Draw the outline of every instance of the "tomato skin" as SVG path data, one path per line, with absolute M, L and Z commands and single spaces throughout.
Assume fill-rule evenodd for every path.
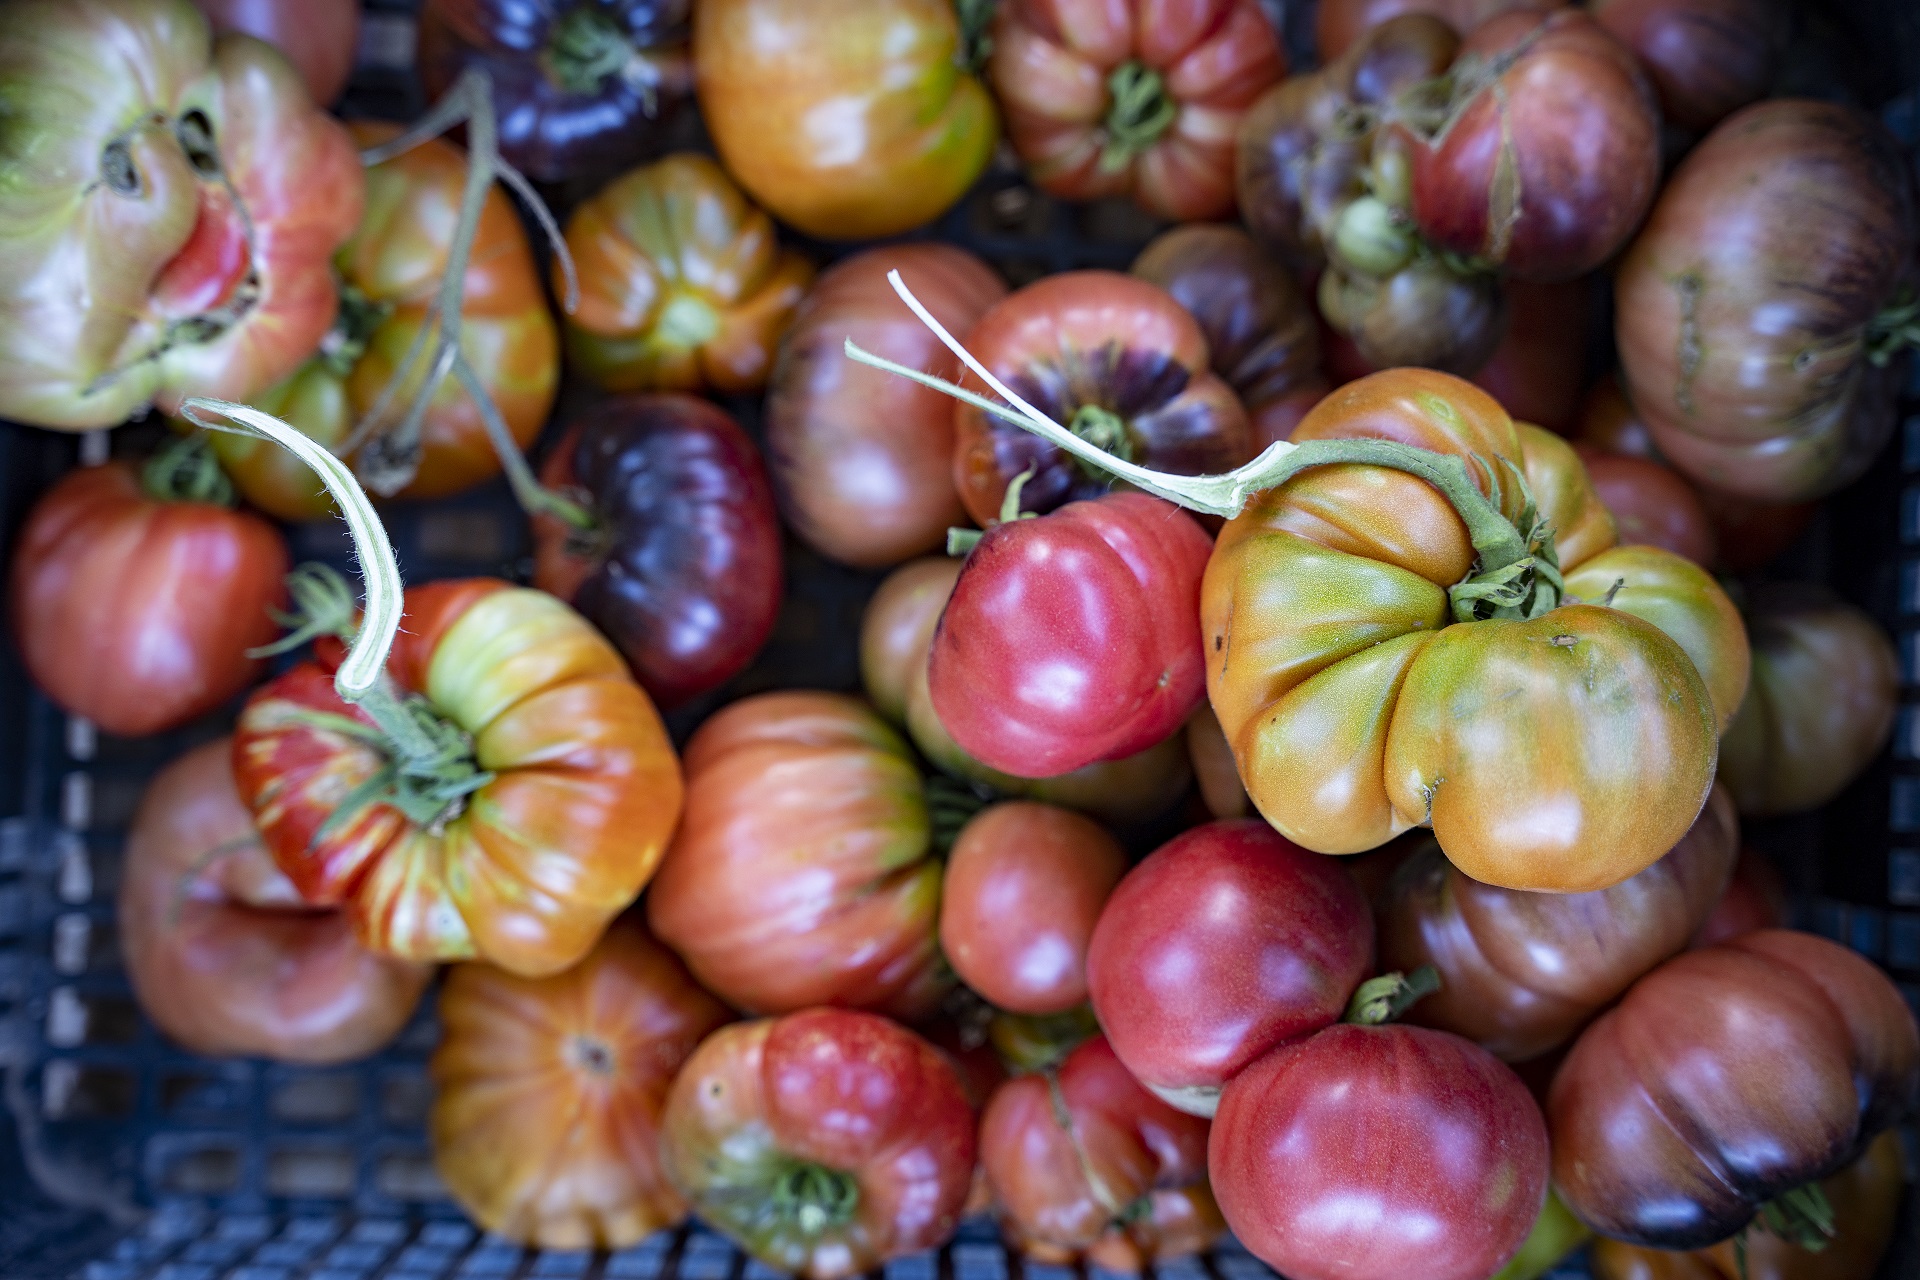
M 1383 1280 L 1416 1275 L 1441 1280 L 1475 1280 L 1495 1272 L 1525 1241 L 1545 1200 L 1548 1177 L 1547 1129 L 1536 1106 L 1512 1070 L 1464 1039 L 1419 1027 L 1338 1025 L 1275 1049 L 1228 1083 L 1209 1140 L 1210 1179 L 1228 1224 L 1248 1250 L 1295 1280 Z
M 117 461 L 69 472 L 38 501 L 21 530 L 11 566 L 9 590 L 12 630 L 28 673 L 65 711 L 84 716 L 112 735 L 141 736 L 178 726 L 219 706 L 251 683 L 263 666 L 245 651 L 273 640 L 279 630 L 269 611 L 284 604 L 288 555 L 278 530 L 257 516 L 208 503 L 160 501 L 146 495 L 132 465 Z
M 461 963 L 449 973 L 437 1007 L 443 1035 L 428 1068 L 437 1092 L 429 1122 L 436 1169 L 458 1203 L 484 1229 L 518 1242 L 551 1249 L 621 1248 L 684 1219 L 688 1207 L 661 1170 L 658 1143 L 666 1097 L 676 1072 L 707 1034 L 732 1019 L 728 1009 L 694 982 L 680 962 L 632 914 L 618 918 L 577 966 L 555 975 L 527 979 L 481 963 Z
M 269 858 L 234 787 L 229 740 L 224 737 L 189 751 L 164 768 L 147 787 L 130 831 L 122 868 L 116 916 L 127 972 L 142 1008 L 169 1039 L 193 1053 L 210 1056 L 246 1056 L 321 1065 L 351 1061 L 375 1052 L 405 1026 L 432 974 L 431 967 L 375 955 L 356 942 L 345 914 L 312 909 Z
M 1623 543 L 1655 545 L 1702 566 L 1714 565 L 1718 558 L 1717 536 L 1706 511 L 1692 488 L 1670 469 L 1652 459 L 1602 453 L 1584 446 L 1579 449 L 1596 493 L 1614 516 Z
M 1049 1077 L 1030 1073 L 998 1087 L 982 1116 L 979 1156 L 1008 1238 L 1034 1261 L 1068 1265 L 1083 1257 L 1107 1269 L 1140 1271 L 1143 1264 L 1206 1250 L 1225 1229 L 1206 1183 L 1207 1121 L 1175 1110 L 1146 1091 L 1132 1078 L 1103 1038 L 1096 1037 L 1074 1050 Z M 1143 1218 L 1131 1218 L 1143 1201 L 1149 1207 Z
M 1044 804 L 1014 801 L 993 805 L 973 817 L 961 831 L 949 855 L 942 891 L 939 931 L 942 950 L 961 980 L 995 1007 L 1021 1014 L 1059 1014 L 1087 1001 L 1086 952 L 1101 908 L 1127 869 L 1126 856 L 1118 843 L 1097 824 L 1067 810 Z
M 314 102 L 325 107 L 337 100 L 353 71 L 359 24 L 359 5 L 352 0 L 194 0 L 195 5 L 208 17 L 216 36 L 236 31 L 272 44 L 298 69 Z
M 1744 1227 L 1764 1203 L 1802 1184 L 1828 1176 L 1856 1158 L 1870 1140 L 1920 1101 L 1920 1034 L 1901 994 L 1877 967 L 1835 943 L 1789 930 L 1763 930 L 1677 957 L 1641 980 L 1582 1035 L 1556 1077 L 1549 1098 L 1556 1188 L 1576 1215 L 1602 1234 L 1656 1248 L 1689 1249 L 1715 1244 Z
M 1505 334 L 1486 363 L 1471 378 L 1500 402 L 1517 421 L 1533 423 L 1563 436 L 1571 433 L 1577 421 L 1588 376 L 1589 357 L 1596 326 L 1593 322 L 1600 289 L 1600 277 L 1590 275 L 1550 285 L 1512 279 L 1502 284 L 1509 317 Z
M 751 1012 L 785 1013 L 821 1003 L 875 1010 L 910 1020 L 933 1014 L 951 981 L 939 959 L 937 932 L 942 867 L 934 854 L 924 784 L 905 741 L 855 698 L 835 694 L 794 692 L 756 695 L 734 703 L 708 719 L 688 742 L 684 760 L 689 785 L 686 815 L 647 897 L 648 919 L 656 935 L 675 949 L 705 985 L 735 1006 Z
M 445 720 L 473 735 L 476 764 L 495 775 L 452 818 L 418 827 L 391 805 L 375 802 L 319 838 L 342 798 L 385 763 L 375 747 L 310 721 L 314 711 L 374 726 L 368 713 L 339 699 L 329 670 L 305 662 L 255 691 L 241 714 L 234 744 L 235 779 L 277 864 L 312 903 L 345 905 L 363 942 L 382 953 L 423 960 L 480 958 L 521 976 L 536 977 L 566 969 L 589 951 L 609 921 L 630 903 L 657 867 L 682 805 L 681 773 L 660 718 L 616 651 L 573 610 L 546 594 L 488 578 L 435 582 L 412 588 L 387 669 L 400 689 L 421 693 Z
M 1408 972 L 1432 964 L 1441 978 L 1440 990 L 1419 1000 L 1404 1016 L 1406 1021 L 1451 1032 L 1472 1040 L 1506 1061 L 1526 1061 L 1560 1046 L 1642 975 L 1687 946 L 1729 884 L 1738 846 L 1738 825 L 1729 793 L 1717 786 L 1690 832 L 1660 861 L 1613 887 L 1588 894 L 1528 893 L 1480 884 L 1448 863 L 1430 836 L 1411 837 L 1418 850 L 1394 874 L 1378 907 L 1381 970 Z
M 1725 891 L 1688 945 L 1694 949 L 1712 946 L 1743 934 L 1762 929 L 1786 927 L 1789 915 L 1787 888 L 1781 874 L 1766 857 L 1749 847 L 1742 847 Z
M 783 513 L 804 541 L 832 559 L 859 567 L 881 567 L 943 547 L 947 528 L 967 520 L 952 479 L 953 407 L 949 397 L 904 378 L 856 363 L 844 354 L 848 338 L 875 354 L 952 381 L 961 377 L 961 363 L 900 301 L 885 278 L 895 268 L 934 317 L 964 343 L 980 316 L 1008 293 L 991 267 L 967 251 L 945 244 L 902 244 L 856 254 L 825 271 L 804 298 L 775 365 L 766 406 L 766 444 Z
M 1241 781 L 1231 748 L 1210 706 L 1203 703 L 1189 720 L 1185 735 L 1196 781 L 1205 809 L 1216 819 L 1246 818 L 1251 813 L 1251 802 Z
M 1195 606 L 1211 542 L 1196 522 L 1170 504 L 1135 492 L 1070 504 L 1046 517 L 1012 521 L 989 530 L 969 556 L 934 634 L 927 674 L 932 707 L 962 750 L 990 767 L 1024 777 L 1049 777 L 1142 751 L 1174 734 L 1203 695 L 1204 675 Z
M 917 676 L 923 677 L 926 659 L 936 625 L 964 563 L 959 557 L 931 556 L 907 562 L 886 577 L 867 604 L 862 619 L 860 654 L 863 688 L 876 709 L 896 725 L 906 725 L 909 689 Z
M 1723 774 L 1743 813 L 1763 817 L 1817 808 L 1837 796 L 1884 748 L 1896 716 L 1900 678 L 1897 654 L 1879 625 L 1863 612 L 1805 584 L 1767 584 L 1755 590 L 1748 605 L 1754 650 L 1753 690 L 1728 729 L 1723 747 Z
M 1191 830 L 1158 849 L 1123 879 L 1100 916 L 1087 957 L 1093 1007 L 1115 1050 L 1138 1080 L 1174 1105 L 1207 1115 L 1220 1088 L 1268 1050 L 1335 1023 L 1373 960 L 1374 927 L 1366 900 L 1344 865 L 1298 848 L 1257 820 L 1214 822 Z
M 542 481 L 554 491 L 584 490 L 600 526 L 590 552 L 571 549 L 566 524 L 551 516 L 535 516 L 534 585 L 573 604 L 619 646 L 641 684 L 659 704 L 670 707 L 725 683 L 751 662 L 772 632 L 782 597 L 783 573 L 779 525 L 763 464 L 750 438 L 724 411 L 706 401 L 683 395 L 637 395 L 602 400 L 571 424 L 542 467 Z
M 1128 0 L 1098 8 L 1077 6 L 1069 0 L 1014 0 L 997 11 L 988 74 L 1006 114 L 1008 136 L 1037 186 L 1071 201 L 1129 195 L 1154 216 L 1180 221 L 1216 220 L 1233 213 L 1232 149 L 1234 128 L 1248 104 L 1286 72 L 1285 56 L 1276 34 L 1254 0 L 1176 0 L 1175 4 Z M 1165 129 L 1139 150 L 1120 148 L 1111 142 L 1110 124 L 1117 109 L 1109 79 L 1130 63 L 1159 74 L 1170 113 Z
M 1469 34 L 1489 19 L 1511 11 L 1551 11 L 1565 6 L 1565 0 L 1325 0 L 1316 10 L 1316 45 L 1323 62 L 1330 62 L 1346 51 L 1367 31 L 1403 13 L 1429 13 L 1445 21 L 1457 32 Z
M 1735 111 L 1768 95 L 1787 36 L 1786 8 L 1775 0 L 1600 0 L 1592 6 L 1593 16 L 1636 54 L 1657 94 L 1666 123 L 1693 133 L 1706 131 Z
M 836 0 L 704 0 L 694 7 L 693 49 L 701 113 L 728 171 L 769 211 L 807 234 L 826 239 L 866 239 L 894 235 L 931 221 L 955 203 L 980 175 L 998 140 L 998 114 L 981 82 L 960 70 L 960 28 L 949 0 L 879 0 L 850 11 Z
M 874 1014 L 814 1008 L 777 1019 L 737 1024 L 709 1035 L 677 1078 L 668 1099 L 660 1153 L 665 1170 L 705 1222 L 724 1232 L 763 1263 L 816 1280 L 833 1280 L 872 1269 L 882 1261 L 937 1245 L 954 1231 L 971 1182 L 976 1148 L 974 1117 L 954 1069 L 939 1051 L 904 1028 Z M 770 1203 L 797 1163 L 816 1165 L 852 1182 L 856 1196 L 850 1220 L 811 1231 Z

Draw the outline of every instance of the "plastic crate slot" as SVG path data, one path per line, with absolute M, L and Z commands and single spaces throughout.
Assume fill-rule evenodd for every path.
M 449 1198 L 444 1184 L 439 1177 L 429 1153 L 419 1151 L 389 1154 L 381 1157 L 375 1164 L 374 1185 L 380 1193 L 394 1200 L 409 1202 L 440 1202 Z
M 361 1095 L 360 1082 L 350 1074 L 331 1073 L 297 1076 L 276 1081 L 269 1088 L 268 1112 L 277 1120 L 298 1124 L 321 1124 L 347 1121 L 359 1112 Z
M 56 919 L 52 935 L 51 959 L 55 972 L 65 975 L 78 975 L 88 969 L 93 930 L 90 918 L 80 913 L 66 913 Z
M 158 1086 L 158 1102 L 163 1113 L 176 1116 L 205 1115 L 236 1111 L 245 1106 L 250 1092 L 250 1072 L 244 1064 L 221 1065 L 210 1063 L 201 1068 L 166 1072 L 161 1075 Z
M 238 1188 L 242 1164 L 242 1154 L 238 1147 L 231 1145 L 210 1145 L 194 1149 L 182 1150 L 166 1159 L 157 1182 L 163 1190 L 184 1195 L 216 1195 L 230 1193 Z
M 497 511 L 452 509 L 428 512 L 421 515 L 417 530 L 418 545 L 423 555 L 473 566 L 496 565 L 508 557 L 510 540 Z
M 350 1195 L 356 1183 L 357 1167 L 355 1155 L 351 1148 L 312 1145 L 280 1146 L 268 1153 L 266 1173 L 266 1190 L 271 1195 L 295 1198 L 338 1198 Z
M 433 1086 L 423 1070 L 401 1068 L 384 1073 L 380 1086 L 380 1111 L 385 1122 L 396 1127 L 417 1128 L 425 1123 L 434 1097 Z
M 42 1070 L 42 1111 L 49 1120 L 100 1119 L 123 1119 L 135 1113 L 138 1096 L 138 1078 L 130 1069 L 78 1062 L 68 1059 L 53 1059 Z

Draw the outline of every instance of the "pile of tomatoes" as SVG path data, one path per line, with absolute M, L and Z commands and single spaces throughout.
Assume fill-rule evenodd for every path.
M 1829 803 L 1885 748 L 1900 680 L 1888 637 L 1860 610 L 1768 569 L 1826 498 L 1880 463 L 1920 322 L 1920 218 L 1906 155 L 1869 115 L 1827 102 L 1772 97 L 1787 16 L 1773 0 L 1322 0 L 1318 69 L 1293 73 L 1257 0 L 423 0 L 418 72 L 440 104 L 415 128 L 330 115 L 351 63 L 353 3 L 18 0 L 0 27 L 0 414 L 55 431 L 165 418 L 163 447 L 70 472 L 41 499 L 11 545 L 10 625 L 33 678 L 67 712 L 132 737 L 239 710 L 230 736 L 181 756 L 151 783 L 127 844 L 119 923 L 130 978 L 152 1022 L 190 1051 L 334 1064 L 378 1052 L 439 984 L 431 1142 L 446 1190 L 486 1229 L 545 1248 L 620 1248 L 693 1214 L 773 1268 L 832 1280 L 944 1242 L 967 1212 L 991 1212 L 1030 1259 L 1131 1271 L 1235 1237 L 1290 1280 L 1526 1280 L 1588 1241 L 1597 1277 L 1869 1276 L 1888 1246 L 1905 1182 L 1893 1129 L 1920 1105 L 1920 1031 L 1889 978 L 1842 946 L 1784 928 L 1785 889 L 1739 823 Z M 1006 277 L 962 246 L 912 237 L 971 191 L 997 153 L 1052 200 L 1129 200 L 1161 229 L 1131 269 Z M 775 634 L 789 539 L 878 582 L 856 636 L 863 688 L 722 695 Z M 531 525 L 528 577 L 398 583 L 375 506 L 459 494 L 504 472 Z M 290 563 L 280 522 L 347 517 L 366 580 Z M 721 705 L 676 743 L 662 710 Z M 666 148 L 696 110 L 712 152 Z

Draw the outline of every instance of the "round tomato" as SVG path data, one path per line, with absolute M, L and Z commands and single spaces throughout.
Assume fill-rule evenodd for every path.
M 1692 133 L 1706 131 L 1737 110 L 1768 95 L 1786 44 L 1788 8 L 1777 0 L 1598 0 L 1590 6 L 1595 19 L 1634 52 L 1657 93 L 1665 122 Z
M 1251 802 L 1240 780 L 1231 748 L 1210 706 L 1202 704 L 1189 720 L 1185 734 L 1196 781 L 1206 810 L 1216 819 L 1244 818 L 1250 815 Z
M 667 1094 L 677 1071 L 706 1035 L 731 1019 L 730 1011 L 693 981 L 677 958 L 650 937 L 636 916 L 618 918 L 578 965 L 548 977 L 524 978 L 478 962 L 454 966 L 439 997 L 441 1039 L 428 1068 L 437 1092 L 428 1122 L 436 1169 L 454 1199 L 484 1230 L 545 1249 L 620 1249 L 683 1220 L 688 1207 L 661 1169 L 659 1143 Z
M 1180 1109 L 1210 1115 L 1224 1084 L 1274 1046 L 1309 1034 L 1340 1020 L 1356 987 L 1372 967 L 1374 931 L 1366 900 L 1344 865 L 1300 849 L 1257 820 L 1212 823 L 1183 834 L 1153 853 L 1123 879 L 1103 909 L 1088 952 L 1088 976 L 1095 1013 L 1123 1063 L 1147 1087 Z
M 255 37 L 274 46 L 298 69 L 314 102 L 325 107 L 337 100 L 353 71 L 361 10 L 356 0 L 194 0 L 195 5 L 208 17 L 216 36 L 233 32 Z
M 1765 930 L 1674 958 L 1642 980 L 1582 1035 L 1555 1078 L 1549 1098 L 1556 1186 L 1571 1210 L 1598 1232 L 1631 1243 L 1669 1249 L 1711 1246 L 1741 1231 L 1765 1205 L 1794 1216 L 1793 1192 L 1853 1162 L 1873 1138 L 1920 1102 L 1920 1035 L 1904 998 L 1878 967 L 1835 943 L 1788 930 Z
M 937 933 L 942 868 L 935 854 L 926 788 L 907 743 L 858 700 L 836 693 L 766 693 L 735 702 L 707 720 L 686 744 L 687 806 L 683 821 L 646 901 L 654 933 L 680 953 L 704 984 L 737 1007 L 753 1012 L 788 1012 L 821 1003 L 875 1009 L 910 1020 L 934 1013 L 952 980 L 940 958 Z
M 214 709 L 249 685 L 262 667 L 247 651 L 275 639 L 274 610 L 284 602 L 288 557 L 278 530 L 258 516 L 229 509 L 231 489 L 199 447 L 182 440 L 138 470 L 122 460 L 69 472 L 35 504 L 19 534 L 8 587 L 13 635 L 29 675 L 58 705 L 115 735 L 140 736 L 175 727 Z
M 912 229 L 939 216 L 964 194 L 985 167 L 999 136 L 993 99 L 964 67 L 963 33 L 950 0 L 873 0 L 850 10 L 839 0 L 702 0 L 694 9 L 693 45 L 701 112 L 728 171 L 774 214 L 810 235 L 833 239 L 877 238 Z
M 1332 62 L 1356 42 L 1365 32 L 1403 13 L 1429 13 L 1447 22 L 1455 31 L 1469 34 L 1490 18 L 1515 10 L 1548 11 L 1565 6 L 1566 0 L 1322 0 L 1315 12 L 1316 47 L 1323 62 Z
M 555 516 L 535 516 L 534 585 L 572 603 L 620 648 L 643 687 L 662 705 L 671 706 L 726 683 L 753 659 L 771 634 L 782 597 L 781 535 L 765 470 L 751 440 L 727 414 L 708 402 L 684 395 L 637 395 L 603 400 L 573 422 L 549 455 L 541 477 L 550 490 L 585 492 L 594 527 L 576 530 Z
M 1655 546 L 1703 566 L 1716 565 L 1718 558 L 1717 538 L 1713 524 L 1693 488 L 1669 468 L 1653 459 L 1606 453 L 1581 444 L 1577 447 L 1596 495 L 1613 516 L 1622 543 Z
M 1689 944 L 1693 948 L 1707 947 L 1755 930 L 1784 927 L 1789 915 L 1786 885 L 1780 873 L 1766 857 L 1751 848 L 1742 848 L 1726 889 Z
M 311 903 L 345 906 L 363 943 L 383 953 L 414 959 L 482 959 L 523 977 L 555 973 L 576 963 L 652 875 L 679 815 L 683 783 L 660 717 L 614 648 L 572 609 L 547 594 L 490 579 L 433 582 L 406 592 L 406 619 L 386 668 L 434 755 L 393 740 L 364 708 L 341 700 L 331 672 L 318 662 L 303 663 L 254 692 L 240 718 L 233 751 L 236 780 L 277 863 Z
M 1434 257 L 1418 257 L 1382 277 L 1351 269 L 1336 258 L 1321 277 L 1318 288 L 1319 307 L 1329 325 L 1350 340 L 1359 359 L 1372 368 L 1414 366 L 1467 375 L 1483 370 L 1510 330 L 1505 295 L 1491 273 L 1459 271 L 1454 265 Z
M 234 786 L 230 739 L 222 738 L 185 753 L 153 777 L 128 834 L 115 917 L 127 974 L 144 1012 L 171 1041 L 199 1055 L 265 1057 L 287 1062 L 327 1065 L 363 1058 L 388 1043 L 408 1021 L 433 972 L 429 966 L 377 955 L 357 942 L 346 914 L 310 907 L 269 857 Z
M 1571 434 L 1580 414 L 1595 330 L 1599 327 L 1594 322 L 1601 292 L 1599 276 L 1589 275 L 1565 282 L 1545 284 L 1513 279 L 1503 286 L 1510 319 L 1503 339 L 1472 380 L 1499 401 L 1516 420 L 1533 423 L 1563 435 Z
M 1409 972 L 1430 964 L 1439 973 L 1440 989 L 1408 1009 L 1404 1020 L 1460 1034 L 1509 1062 L 1530 1060 L 1564 1043 L 1647 971 L 1684 949 L 1723 895 L 1735 864 L 1739 835 L 1732 799 L 1717 786 L 1691 831 L 1661 860 L 1612 888 L 1581 894 L 1530 893 L 1480 884 L 1450 865 L 1429 836 L 1417 838 L 1419 849 L 1395 872 L 1378 907 L 1381 968 Z
M 863 686 L 871 703 L 895 725 L 906 725 L 909 690 L 917 677 L 922 677 L 934 630 L 964 563 L 958 558 L 939 556 L 910 561 L 887 576 L 870 599 L 863 613 L 860 641 L 860 660 Z
M 0 78 L 7 86 L 7 123 L 0 151 L 0 416 L 40 426 L 77 430 L 113 426 L 154 404 L 169 412 L 191 394 L 246 400 L 291 374 L 327 333 L 337 310 L 330 259 L 360 218 L 365 181 L 354 144 L 340 124 L 314 105 L 297 71 L 269 45 L 237 35 L 213 39 L 208 22 L 190 0 L 34 0 L 9 6 L 0 39 Z
M 849 359 L 843 345 L 850 339 L 879 356 L 950 381 L 960 376 L 961 364 L 918 319 L 906 312 L 886 280 L 897 269 L 929 311 L 955 336 L 965 341 L 976 321 L 1008 292 L 992 269 L 967 251 L 945 244 L 903 244 L 856 254 L 825 272 L 805 297 L 775 366 L 766 404 L 766 444 L 783 513 L 800 537 L 829 558 L 864 568 L 888 565 L 943 547 L 948 528 L 967 520 L 952 478 L 953 406 L 947 397 L 932 389 Z
M 853 1011 L 819 1009 L 724 1028 L 708 1037 L 678 1076 L 668 1098 L 661 1144 L 662 1166 L 705 1223 L 725 1233 L 767 1266 L 816 1280 L 834 1280 L 874 1269 L 883 1261 L 938 1245 L 953 1233 L 968 1196 L 976 1150 L 974 1115 L 953 1067 L 936 1048 L 886 1018 Z

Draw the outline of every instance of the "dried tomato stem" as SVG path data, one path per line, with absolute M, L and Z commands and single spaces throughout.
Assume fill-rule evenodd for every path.
M 1435 968 L 1429 965 L 1421 967 L 1410 974 L 1396 972 L 1371 979 L 1361 984 L 1352 997 L 1343 1021 L 1347 1023 L 1366 1026 L 1377 1026 L 1396 1020 L 1417 1001 L 1440 990 L 1441 981 Z
M 194 502 L 230 507 L 235 504 L 236 496 L 232 483 L 207 445 L 203 432 L 176 438 L 151 457 L 141 471 L 141 487 L 148 496 L 163 502 Z

